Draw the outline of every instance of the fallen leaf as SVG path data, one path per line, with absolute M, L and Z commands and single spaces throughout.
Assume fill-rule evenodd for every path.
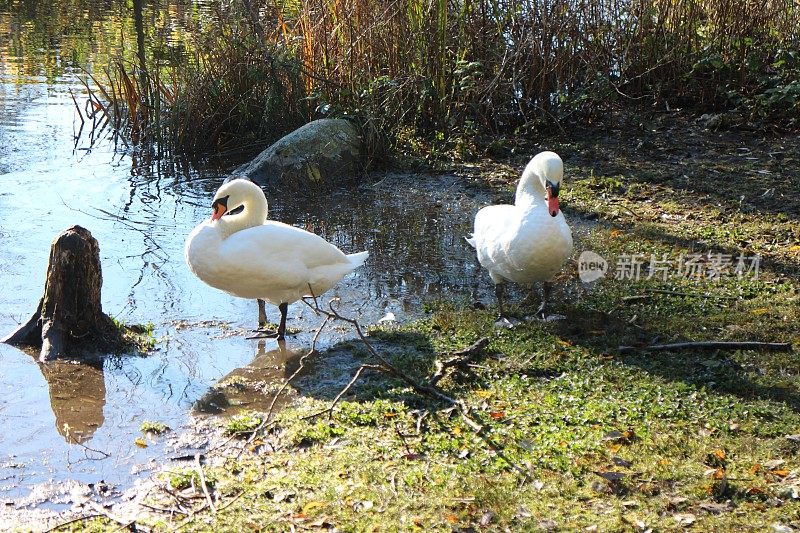
M 696 522 L 696 515 L 689 513 L 685 513 L 683 514 L 674 514 L 673 517 L 680 526 L 688 527 Z
M 452 514 L 449 514 L 445 517 L 448 523 L 454 524 L 458 522 L 458 518 L 456 515 Z
M 612 229 L 610 232 L 610 237 L 612 238 L 616 238 L 622 235 L 624 233 L 619 229 Z
M 750 496 L 760 495 L 764 495 L 765 493 L 766 492 L 762 489 L 758 487 L 753 486 L 746 489 L 745 493 Z
M 770 470 L 774 470 L 776 469 L 785 463 L 785 460 L 781 459 L 776 459 L 774 460 L 767 461 L 762 464 L 762 465 L 765 469 Z
M 610 482 L 617 482 L 626 477 L 626 474 L 620 472 L 604 471 L 596 471 L 595 474 L 605 479 Z
M 609 432 L 604 435 L 601 440 L 605 441 L 618 440 L 622 438 L 624 434 L 620 431 L 616 430 L 613 431 Z
M 688 498 L 679 496 L 677 496 L 670 499 L 668 503 L 668 509 L 673 510 L 678 510 L 684 508 L 688 502 Z
M 490 417 L 495 420 L 499 420 L 504 418 L 506 414 L 502 411 L 494 411 L 490 413 Z
M 140 437 L 138 437 L 134 440 L 134 444 L 138 447 L 143 448 L 147 448 L 148 446 L 144 439 Z
M 778 477 L 779 477 L 783 478 L 788 476 L 790 472 L 788 471 L 790 470 L 782 469 L 773 469 L 775 470 L 770 470 L 770 473 Z
M 321 501 L 311 501 L 304 505 L 302 512 L 305 514 L 311 514 L 315 510 L 326 506 L 327 504 Z
M 486 399 L 490 398 L 493 394 L 492 391 L 486 390 L 481 390 L 483 389 L 479 390 L 476 390 L 474 393 L 478 396 L 482 398 Z
M 758 316 L 763 315 L 769 313 L 770 309 L 768 308 L 756 308 L 758 309 L 753 309 L 751 312 L 752 314 Z
M 617 456 L 612 457 L 612 461 L 615 465 L 620 466 L 626 468 L 632 467 L 632 463 Z
M 711 514 L 720 514 L 732 510 L 730 502 L 724 503 L 701 503 L 699 506 L 700 509 L 707 512 Z

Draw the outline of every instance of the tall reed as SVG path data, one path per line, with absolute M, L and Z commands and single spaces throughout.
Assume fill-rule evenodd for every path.
M 613 109 L 629 105 L 688 106 L 701 111 L 743 106 L 764 116 L 800 117 L 800 85 L 794 84 L 800 71 L 800 7 L 789 0 L 449 0 L 233 0 L 219 16 L 216 28 L 197 46 L 192 68 L 174 67 L 165 79 L 175 80 L 174 88 L 148 91 L 159 102 L 171 142 L 189 151 L 216 150 L 235 144 L 242 135 L 266 136 L 281 133 L 301 121 L 331 113 L 357 115 L 390 133 L 405 129 L 419 135 L 510 133 L 568 123 L 604 120 Z M 127 96 L 126 70 L 119 69 L 116 87 Z M 144 110 L 126 96 L 122 99 L 133 117 Z

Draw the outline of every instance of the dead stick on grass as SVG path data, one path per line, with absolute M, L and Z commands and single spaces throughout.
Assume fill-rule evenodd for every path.
M 82 515 L 65 522 L 60 523 L 44 531 L 44 533 L 50 533 L 57 530 L 67 526 L 75 523 L 80 522 L 94 518 L 105 517 L 105 515 L 100 513 L 92 513 L 94 514 Z
M 289 385 L 301 372 L 304 368 L 305 362 L 307 358 L 316 352 L 316 345 L 321 333 L 330 320 L 327 316 L 322 324 L 318 328 L 312 341 L 312 345 L 308 352 L 300 358 L 298 368 L 287 378 L 279 389 L 273 396 L 267 412 L 260 424 L 253 430 L 237 456 L 237 459 L 241 454 L 255 439 L 258 433 L 265 428 L 267 424 L 271 421 L 274 410 L 277 400 Z
M 426 396 L 446 402 L 457 409 L 463 421 L 502 459 L 525 479 L 530 479 L 527 471 L 512 461 L 505 454 L 502 446 L 494 442 L 484 427 L 470 416 L 470 409 L 463 400 L 453 398 L 435 386 L 419 383 L 392 364 L 379 353 L 375 349 L 365 336 L 358 321 L 340 314 L 334 304 L 338 299 L 331 300 L 328 304 L 329 311 L 321 308 L 312 293 L 314 303 L 313 307 L 306 299 L 302 301 L 316 312 L 333 320 L 339 320 L 351 324 L 362 342 L 372 356 L 379 361 L 379 365 L 362 365 L 342 392 L 337 395 L 338 400 L 355 382 L 362 374 L 365 369 L 373 369 L 397 378 L 409 385 L 413 390 Z M 472 346 L 482 346 L 483 344 L 480 339 Z M 472 347 L 459 351 L 463 353 L 469 353 Z M 316 416 L 329 412 L 329 408 L 316 414 Z
M 427 382 L 428 386 L 435 386 L 446 374 L 448 369 L 455 367 L 464 367 L 475 359 L 489 343 L 489 339 L 484 336 L 470 346 L 453 353 L 451 358 L 443 361 L 436 360 L 435 365 L 436 369 L 434 373 Z
M 195 511 L 194 511 L 186 518 L 173 529 L 173 532 L 177 532 L 191 523 L 198 514 L 208 508 L 208 504 L 206 502 L 205 504 Z M 233 498 L 217 509 L 217 511 L 222 511 L 226 509 L 241 498 L 245 493 L 244 489 L 235 496 Z
M 214 504 L 208 489 L 203 469 L 200 460 L 200 455 L 199 453 L 195 455 L 195 463 L 196 469 L 198 473 L 202 489 L 209 506 L 214 514 L 218 513 L 217 512 L 217 508 Z
M 332 415 L 334 409 L 340 400 L 358 380 L 362 376 L 363 371 L 372 369 L 373 370 L 381 371 L 385 370 L 379 365 L 365 364 L 359 367 L 349 382 L 336 396 L 328 407 L 320 411 L 302 417 L 302 420 L 308 420 L 325 414 Z
M 792 343 L 786 343 L 746 341 L 738 342 L 714 341 L 700 341 L 698 342 L 687 342 L 668 344 L 663 344 L 637 347 L 635 346 L 619 346 L 619 354 L 630 353 L 640 351 L 676 351 L 693 349 L 708 350 L 720 349 L 727 350 L 752 350 L 782 352 L 792 352 Z

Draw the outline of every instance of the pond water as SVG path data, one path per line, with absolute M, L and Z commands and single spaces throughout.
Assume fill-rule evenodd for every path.
M 131 40 L 124 2 L 89 2 L 75 14 L 48 11 L 66 8 L 56 2 L 0 2 L 0 285 L 3 297 L 0 309 L 0 336 L 9 333 L 33 313 L 43 288 L 50 243 L 59 232 L 77 223 L 89 229 L 99 242 L 104 281 L 102 299 L 105 311 L 125 323 L 154 323 L 158 345 L 149 356 L 113 356 L 96 365 L 65 363 L 39 365 L 31 354 L 0 343 L 0 499 L 19 507 L 70 501 L 67 495 L 56 496 L 41 487 L 64 480 L 126 487 L 153 458 L 165 454 L 164 439 L 149 439 L 146 447 L 137 446 L 142 421 L 158 421 L 176 429 L 189 420 L 198 401 L 207 406 L 210 388 L 219 379 L 244 367 L 265 369 L 279 380 L 283 354 L 275 342 L 246 339 L 257 320 L 256 302 L 236 299 L 204 285 L 189 272 L 183 261 L 184 238 L 196 224 L 210 215 L 210 200 L 230 165 L 196 168 L 165 161 L 143 163 L 134 150 L 118 150 L 109 138 L 94 139 L 84 131 L 76 138 L 80 123 L 71 94 L 81 103 L 85 97 L 80 67 L 125 45 L 108 38 L 111 34 Z M 315 202 L 291 197 L 271 198 L 271 217 L 317 232 L 347 252 L 370 251 L 370 260 L 328 294 L 342 297 L 342 311 L 369 325 L 391 311 L 401 322 L 421 314 L 421 300 L 432 297 L 468 298 L 491 289 L 463 238 L 479 205 L 487 203 L 486 195 L 465 192 L 461 179 L 453 176 L 427 177 L 386 175 L 355 191 L 340 191 Z M 289 326 L 303 331 L 286 341 L 291 349 L 307 350 L 320 319 L 299 303 L 290 307 Z M 352 335 L 347 328 L 330 328 L 320 341 L 324 348 Z M 206 3 L 170 2 L 163 9 L 173 15 L 183 9 L 199 14 Z M 268 307 L 268 318 L 277 320 L 277 309 Z M 79 30 L 70 31 L 70 20 L 79 20 Z

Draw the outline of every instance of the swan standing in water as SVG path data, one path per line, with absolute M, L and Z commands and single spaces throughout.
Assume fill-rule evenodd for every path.
M 551 278 L 560 270 L 572 251 L 572 238 L 570 229 L 559 209 L 558 196 L 563 176 L 563 162 L 555 152 L 538 153 L 527 165 L 517 187 L 514 205 L 493 205 L 482 208 L 475 217 L 473 236 L 466 240 L 475 248 L 479 262 L 488 271 L 495 286 L 500 315 L 503 316 L 503 301 L 504 284 L 509 281 L 521 284 L 544 282 L 542 303 L 536 315 L 545 319 Z
M 191 271 L 206 284 L 238 297 L 259 300 L 259 328 L 266 325 L 264 301 L 278 306 L 281 314 L 280 325 L 275 335 L 279 340 L 284 338 L 288 305 L 306 296 L 318 296 L 329 290 L 343 277 L 364 263 L 368 256 L 368 251 L 346 255 L 336 247 L 315 234 L 280 222 L 267 220 L 268 206 L 266 198 L 259 186 L 245 179 L 235 179 L 219 187 L 212 203 L 213 214 L 211 219 L 200 224 L 188 236 L 185 247 L 185 259 Z M 241 213 L 231 213 L 242 207 Z

